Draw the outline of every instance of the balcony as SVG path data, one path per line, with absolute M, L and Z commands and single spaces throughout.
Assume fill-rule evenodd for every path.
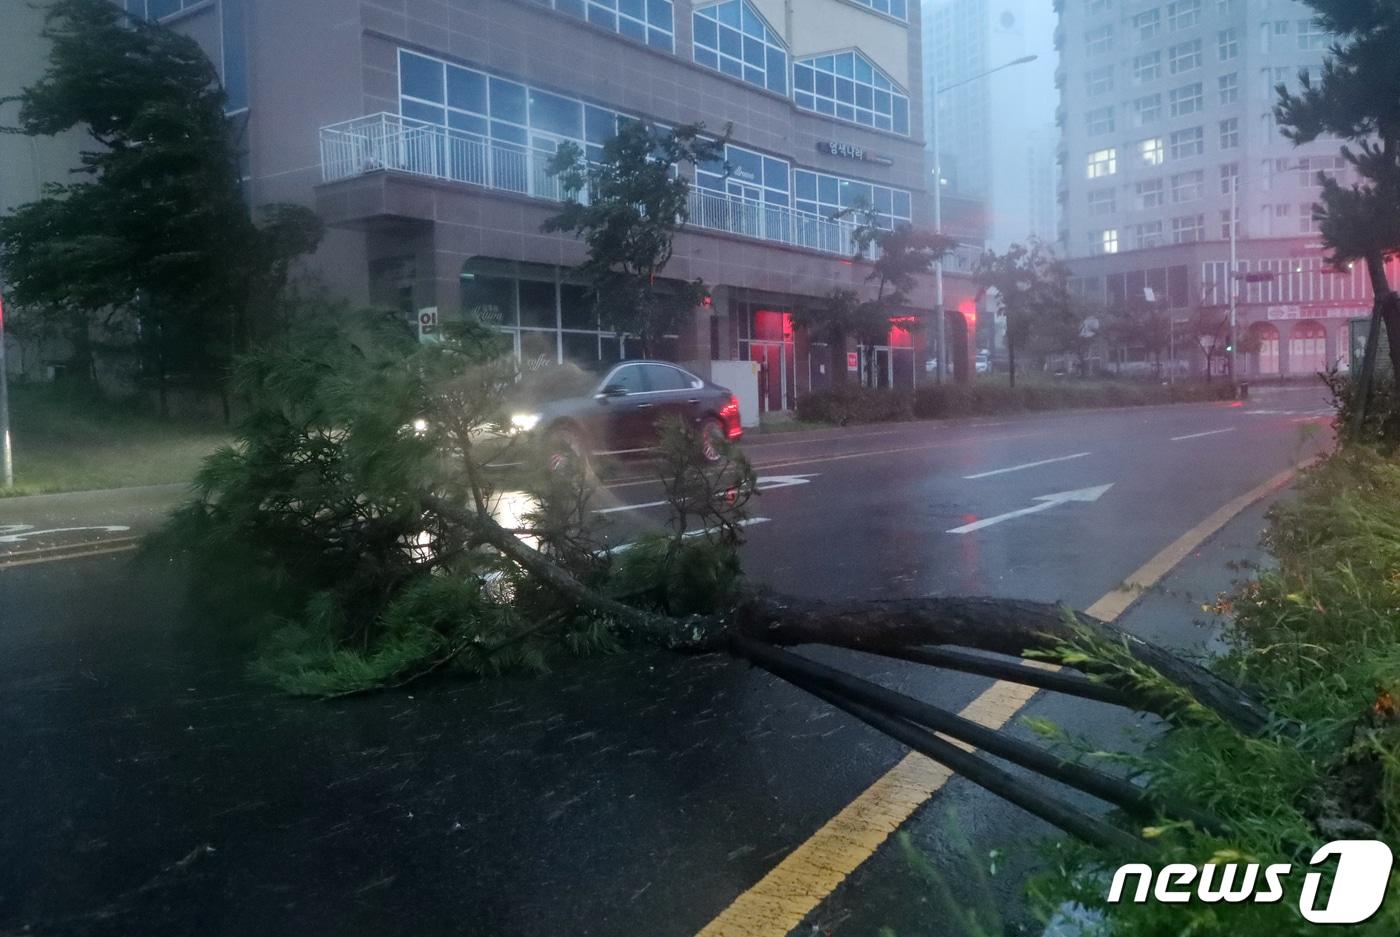
M 490 142 L 478 136 L 385 113 L 381 113 L 321 128 L 320 135 L 322 178 L 327 183 L 385 170 L 466 184 L 556 202 L 562 201 L 565 193 L 559 181 L 546 171 L 553 151 Z M 689 193 L 689 226 L 846 257 L 855 253 L 854 233 L 859 225 L 848 219 L 834 219 L 693 186 Z

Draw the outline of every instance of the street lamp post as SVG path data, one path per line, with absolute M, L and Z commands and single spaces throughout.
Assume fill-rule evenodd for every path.
M 937 97 L 945 92 L 988 76 L 1002 70 L 1035 61 L 1039 56 L 1030 54 L 945 86 L 932 88 L 931 117 L 930 131 L 933 145 L 934 179 L 934 196 L 933 209 L 935 234 L 942 235 L 942 175 L 938 109 Z M 939 384 L 944 382 L 947 354 L 946 316 L 944 306 L 943 262 L 941 258 L 935 262 L 935 314 L 937 321 L 938 349 L 936 376 Z
M 13 487 L 14 482 L 8 399 L 7 370 L 7 355 L 5 339 L 4 306 L 3 298 L 0 295 L 0 487 L 7 488 Z

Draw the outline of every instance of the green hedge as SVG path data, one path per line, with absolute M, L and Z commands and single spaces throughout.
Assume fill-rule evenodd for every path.
M 1131 406 L 1230 399 L 1232 392 L 1229 382 L 1184 382 L 1173 385 L 1127 381 L 1079 381 L 1071 379 L 1056 383 L 1034 382 L 1014 387 L 989 383 L 927 385 L 914 392 L 879 390 L 848 386 L 806 395 L 798 400 L 796 409 L 799 420 L 840 425 L 913 419 L 934 419 L 979 416 L 1025 411 L 1040 411 L 1079 408 Z

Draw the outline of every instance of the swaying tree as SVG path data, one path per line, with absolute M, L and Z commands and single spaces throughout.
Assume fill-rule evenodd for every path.
M 251 302 L 264 302 L 282 286 L 291 259 L 315 248 L 322 228 L 313 213 L 300 206 L 268 205 L 258 226 L 251 217 L 240 190 L 239 154 L 216 69 L 195 41 L 152 23 L 129 17 L 108 0 L 59 0 L 49 8 L 43 35 L 52 46 L 47 69 L 34 84 L 0 103 L 18 103 L 18 126 L 7 130 L 34 136 L 54 135 L 77 127 L 88 131 L 94 146 L 81 154 L 73 182 L 48 185 L 42 198 L 0 219 L 0 265 L 16 303 L 31 306 L 61 321 L 73 349 L 73 371 L 85 380 L 92 378 L 94 340 L 137 352 L 142 377 L 160 390 L 163 409 L 167 382 L 174 375 L 209 384 L 221 377 L 232 354 L 247 342 Z
M 1336 37 L 1317 83 L 1306 74 L 1300 75 L 1301 90 L 1294 94 L 1280 83 L 1275 114 L 1282 133 L 1298 146 L 1329 135 L 1349 142 L 1340 151 L 1359 179 L 1355 184 L 1344 188 L 1336 179 L 1323 176 L 1321 197 L 1313 212 L 1334 266 L 1364 260 L 1375 297 L 1365 364 L 1356 392 L 1362 396 L 1354 412 L 1363 418 L 1382 322 L 1385 326 L 1393 372 L 1400 375 L 1400 301 L 1385 277 L 1385 259 L 1400 250 L 1400 72 L 1395 51 L 1400 44 L 1400 4 L 1375 0 L 1306 0 L 1322 28 Z
M 1027 346 L 1038 321 L 1048 322 L 1069 315 L 1068 269 L 1042 241 L 1032 239 L 1028 245 L 1013 244 L 1003 255 L 987 250 L 978 261 L 976 275 L 984 295 L 995 294 L 999 311 L 1005 316 L 1010 386 L 1015 387 L 1016 369 L 1016 348 Z
M 566 200 L 563 209 L 543 224 L 544 232 L 570 232 L 582 237 L 588 248 L 588 259 L 580 269 L 592 282 L 602 321 L 622 334 L 637 335 L 644 357 L 651 357 L 660 338 L 671 330 L 703 300 L 706 291 L 703 281 L 680 282 L 660 280 L 673 254 L 674 236 L 688 221 L 690 181 L 677 167 L 723 159 L 724 140 L 702 137 L 703 126 L 693 124 L 665 130 L 643 121 L 629 120 L 604 144 L 600 161 L 589 162 L 576 143 L 561 144 L 546 170 L 560 180 Z

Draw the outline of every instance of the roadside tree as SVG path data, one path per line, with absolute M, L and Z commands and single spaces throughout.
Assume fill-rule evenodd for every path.
M 1015 386 L 1017 349 L 1029 349 L 1032 337 L 1037 331 L 1062 345 L 1069 342 L 1068 333 L 1076 330 L 1068 287 L 1068 269 L 1042 241 L 1032 240 L 1027 245 L 1013 244 L 1004 254 L 986 251 L 978 261 L 975 273 L 984 295 L 993 297 L 998 312 L 1005 317 L 1010 386 Z
M 106 0 L 58 0 L 49 10 L 43 35 L 52 45 L 47 69 L 34 84 L 0 103 L 19 103 L 18 126 L 9 131 L 43 137 L 82 127 L 94 144 L 80 155 L 75 182 L 48 185 L 42 198 L 0 219 L 0 266 L 15 301 L 60 324 L 72 350 L 71 370 L 81 381 L 95 378 L 94 349 L 100 345 L 136 357 L 138 377 L 158 391 L 164 414 L 168 384 L 177 378 L 205 387 L 221 384 L 230 360 L 258 331 L 258 317 L 285 282 L 291 259 L 313 250 L 320 239 L 321 223 L 306 207 L 266 205 L 255 224 L 240 188 L 239 145 L 215 67 L 192 39 L 132 16 Z

